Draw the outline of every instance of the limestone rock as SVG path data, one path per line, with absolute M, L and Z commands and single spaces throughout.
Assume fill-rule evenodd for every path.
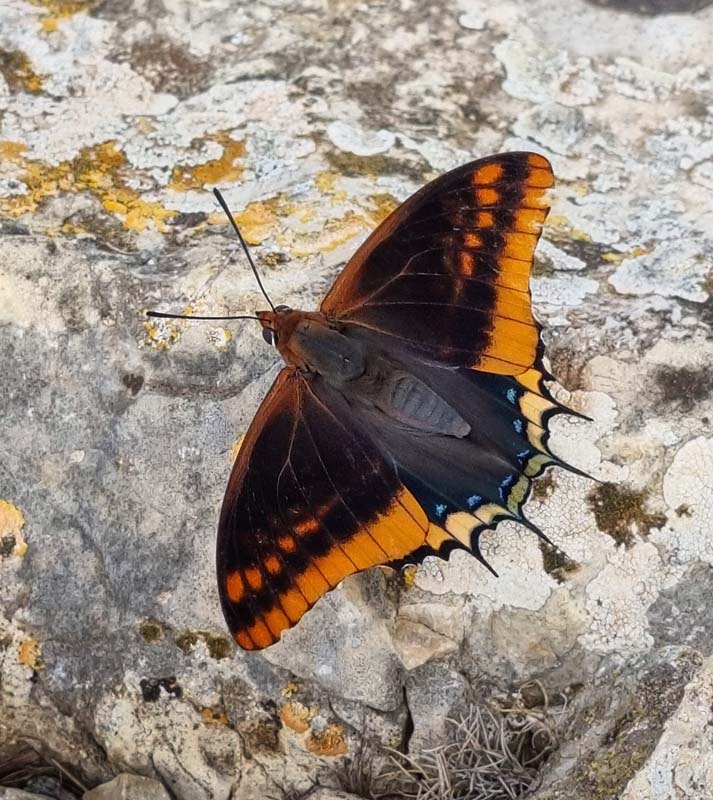
M 164 786 L 156 780 L 136 775 L 124 773 L 118 776 L 109 782 L 101 785 L 85 793 L 82 800 L 170 800 L 170 796 Z
M 706 599 L 711 594 L 713 474 L 713 212 L 713 59 L 710 46 L 713 4 L 702 0 L 537 0 L 358 3 L 353 0 L 278 0 L 248 4 L 142 0 L 4 0 L 0 5 L 0 764 L 20 741 L 39 741 L 58 763 L 78 764 L 78 780 L 93 787 L 125 772 L 159 781 L 179 799 L 301 795 L 316 786 L 338 786 L 339 769 L 365 745 L 423 748 L 444 735 L 444 720 L 466 702 L 506 696 L 536 678 L 556 702 L 566 697 L 560 754 L 547 765 L 542 791 L 576 800 L 623 797 L 713 796 L 712 753 L 692 729 L 705 723 L 713 636 Z M 234 450 L 277 371 L 275 356 L 252 324 L 147 321 L 148 307 L 217 315 L 254 309 L 264 301 L 210 190 L 223 188 L 275 302 L 314 309 L 348 257 L 394 206 L 438 173 L 479 156 L 512 149 L 534 149 L 551 159 L 558 182 L 531 280 L 536 314 L 542 324 L 557 397 L 591 419 L 554 420 L 551 442 L 557 453 L 601 483 L 555 469 L 538 481 L 525 511 L 554 544 L 513 523 L 482 535 L 481 550 L 500 576 L 497 580 L 465 553 L 425 561 L 409 579 L 377 570 L 348 579 L 267 653 L 237 651 L 222 622 L 214 576 L 215 528 Z

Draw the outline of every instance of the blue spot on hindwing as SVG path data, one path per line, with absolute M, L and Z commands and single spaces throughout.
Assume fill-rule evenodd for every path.
M 518 434 L 521 434 L 523 431 L 523 423 L 521 419 L 515 419 L 513 422 L 513 427 Z
M 500 483 L 499 492 L 500 497 L 502 501 L 505 501 L 505 491 L 512 483 L 514 479 L 514 475 L 510 474 Z
M 507 398 L 510 403 L 515 404 L 517 398 L 517 394 L 515 388 L 512 388 L 512 387 L 507 390 L 506 395 Z
M 435 508 L 436 510 L 436 514 L 437 516 L 442 518 L 445 512 L 447 507 L 446 504 L 437 504 Z
M 482 497 L 476 494 L 475 494 L 467 498 L 467 503 L 468 507 L 472 509 L 478 506 L 482 501 Z

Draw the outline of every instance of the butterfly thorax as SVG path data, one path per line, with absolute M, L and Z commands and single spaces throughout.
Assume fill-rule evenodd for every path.
M 288 364 L 304 372 L 318 375 L 331 386 L 339 391 L 355 409 L 388 417 L 392 422 L 415 433 L 451 435 L 460 438 L 468 435 L 470 427 L 453 407 L 431 387 L 426 384 L 401 364 L 369 348 L 345 326 L 329 319 L 320 313 L 308 313 L 279 307 L 275 312 L 258 312 L 264 328 L 271 332 L 271 340 Z
M 274 312 L 257 312 L 263 328 L 272 332 L 272 341 L 287 364 L 306 372 L 319 374 L 333 386 L 338 387 L 363 375 L 366 368 L 366 355 L 364 346 L 343 334 L 338 324 L 327 319 L 323 314 L 316 312 L 305 312 L 279 308 Z

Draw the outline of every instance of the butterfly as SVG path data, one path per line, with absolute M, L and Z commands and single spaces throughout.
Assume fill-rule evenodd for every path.
M 548 540 L 521 512 L 533 479 L 552 464 L 578 471 L 556 458 L 548 446 L 548 423 L 555 413 L 575 413 L 556 402 L 544 383 L 552 377 L 544 367 L 541 327 L 533 317 L 529 281 L 535 248 L 549 209 L 546 194 L 555 181 L 549 161 L 535 153 L 511 152 L 484 158 L 450 171 L 419 190 L 382 222 L 350 259 L 316 311 L 306 312 L 279 305 L 257 313 L 264 337 L 286 362 L 249 426 L 233 467 L 220 514 L 217 545 L 217 580 L 224 617 L 238 645 L 248 651 L 271 646 L 323 596 L 347 576 L 380 564 L 395 567 L 420 563 L 427 556 L 446 558 L 456 549 L 468 550 L 491 571 L 478 546 L 479 535 L 505 518 L 521 522 Z

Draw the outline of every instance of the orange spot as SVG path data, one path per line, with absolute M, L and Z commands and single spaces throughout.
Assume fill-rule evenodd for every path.
M 506 258 L 500 258 L 498 261 L 499 273 L 496 282 L 498 286 L 506 287 L 521 292 L 527 293 L 529 303 L 529 286 L 530 264 L 519 260 Z
M 526 388 L 536 394 L 541 394 L 540 382 L 542 375 L 537 369 L 530 369 L 517 377 L 517 381 Z
M 523 261 L 531 262 L 537 242 L 537 236 L 526 233 L 511 232 L 506 235 L 504 246 L 502 253 L 504 256 L 519 259 Z
M 291 623 L 295 624 L 303 615 L 307 611 L 309 607 L 303 595 L 296 588 L 290 588 L 279 596 L 280 603 Z
M 471 254 L 467 252 L 462 251 L 459 253 L 460 273 L 471 277 L 475 272 L 475 263 Z
M 247 567 L 244 571 L 245 579 L 252 590 L 258 591 L 263 585 L 263 580 L 261 572 L 255 567 Z
M 551 171 L 551 166 L 548 160 L 544 156 L 535 153 L 531 153 L 528 157 L 528 166 L 535 168 L 539 168 L 549 170 Z
M 506 317 L 528 324 L 534 324 L 529 296 L 503 287 L 498 287 L 495 302 L 494 313 L 499 316 Z
M 476 225 L 481 228 L 491 228 L 494 224 L 494 217 L 492 213 L 487 211 L 482 211 L 477 214 L 476 221 Z M 477 246 L 476 244 L 471 246 Z
M 264 616 L 265 621 L 268 627 L 275 638 L 278 639 L 282 631 L 290 627 L 291 623 L 284 613 L 279 607 L 275 606 L 268 611 Z
M 465 234 L 463 239 L 465 247 L 474 248 L 479 248 L 482 244 L 482 240 L 477 234 L 469 232 Z
M 341 543 L 341 547 L 360 571 L 388 560 L 385 553 L 368 533 L 360 530 L 351 538 Z
M 277 538 L 277 543 L 280 549 L 285 552 L 294 552 L 296 549 L 296 543 L 293 537 L 288 535 L 282 535 Z
M 525 188 L 520 199 L 521 205 L 530 207 L 547 209 L 548 207 L 545 198 L 545 194 L 541 188 Z
M 226 583 L 226 592 L 228 597 L 231 602 L 236 603 L 240 602 L 243 598 L 244 594 L 244 584 L 241 576 L 238 571 L 234 571 L 227 576 Z
M 538 338 L 536 326 L 494 316 L 490 333 L 490 342 L 479 360 L 472 367 L 476 369 L 501 374 L 518 375 L 534 363 Z
M 481 189 L 477 189 L 475 193 L 478 204 L 484 206 L 491 206 L 496 204 L 499 200 L 500 194 L 497 190 L 490 188 L 483 188 Z
M 546 216 L 546 212 L 538 209 L 521 208 L 516 212 L 513 227 L 515 231 L 535 234 L 539 234 Z
M 425 535 L 428 528 L 428 521 L 421 507 L 408 490 L 402 489 L 384 514 L 378 517 L 375 522 L 370 522 L 368 526 L 372 535 L 390 559 L 402 558 L 422 546 L 425 540 Z
M 247 650 L 251 650 L 255 649 L 255 644 L 248 633 L 244 631 L 237 631 L 234 636 L 236 642 L 242 649 Z
M 473 184 L 477 186 L 493 184 L 501 179 L 504 171 L 501 163 L 492 163 L 478 169 L 473 176 Z
M 397 498 L 398 502 L 409 514 L 424 534 L 427 532 L 430 523 L 426 514 L 419 502 L 416 499 L 406 488 L 403 488 Z
M 282 566 L 280 560 L 276 556 L 272 555 L 266 558 L 264 562 L 264 566 L 271 575 L 276 575 L 281 572 Z
M 345 577 L 357 571 L 357 567 L 348 557 L 340 547 L 333 547 L 326 555 L 315 560 L 315 565 L 324 576 L 331 586 L 335 586 Z
M 266 647 L 272 644 L 276 640 L 265 623 L 259 618 L 254 624 L 247 629 L 247 633 L 249 634 L 255 645 L 258 649 Z
M 316 532 L 320 529 L 320 524 L 315 518 L 308 518 L 299 522 L 298 522 L 293 525 L 293 530 L 301 536 L 304 536 L 312 534 Z
M 526 182 L 529 187 L 550 188 L 554 183 L 554 178 L 550 169 L 532 169 L 529 173 Z
M 310 566 L 303 572 L 295 577 L 295 582 L 306 599 L 311 605 L 320 597 L 331 588 L 321 573 L 317 570 L 315 566 Z

